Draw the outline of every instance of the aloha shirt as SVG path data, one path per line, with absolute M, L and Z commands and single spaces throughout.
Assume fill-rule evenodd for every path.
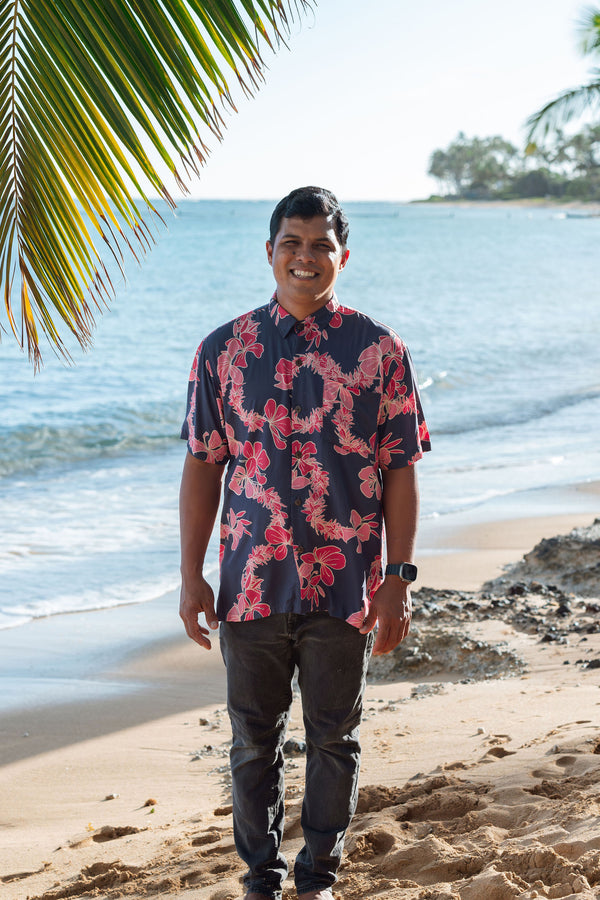
M 215 330 L 200 344 L 190 374 L 187 411 L 181 434 L 196 459 L 227 466 L 220 531 L 220 586 L 216 609 L 219 620 L 243 621 L 278 613 L 324 611 L 360 627 L 382 576 L 382 470 L 413 464 L 431 447 L 408 349 L 392 330 L 357 311 L 340 305 L 337 298 L 300 322 L 282 308 L 274 295 L 271 302 Z

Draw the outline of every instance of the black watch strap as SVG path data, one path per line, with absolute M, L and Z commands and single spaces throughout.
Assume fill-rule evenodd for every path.
M 385 572 L 386 575 L 396 575 L 406 582 L 411 583 L 416 580 L 418 571 L 416 565 L 409 563 L 400 563 L 396 564 L 387 564 Z

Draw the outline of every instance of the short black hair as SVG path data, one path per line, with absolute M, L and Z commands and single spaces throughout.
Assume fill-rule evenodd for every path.
M 333 193 L 326 189 L 314 186 L 306 186 L 292 191 L 278 203 L 272 214 L 270 222 L 270 241 L 273 246 L 283 218 L 297 217 L 305 220 L 318 216 L 331 217 L 336 235 L 341 247 L 345 252 L 349 233 L 349 225 L 348 220 L 337 199 Z

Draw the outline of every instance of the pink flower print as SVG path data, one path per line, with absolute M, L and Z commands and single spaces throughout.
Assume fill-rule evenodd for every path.
M 229 484 L 230 489 L 239 496 L 242 494 L 248 482 L 249 476 L 243 465 L 237 465 L 232 474 Z
M 332 316 L 329 323 L 329 327 L 336 328 L 340 328 L 343 322 L 343 318 L 339 311 L 336 311 Z
M 270 315 L 274 320 L 276 324 L 278 324 L 290 315 L 278 302 L 275 294 L 272 299 L 276 301 L 270 308 Z
M 225 429 L 229 450 L 232 457 L 236 457 L 240 455 L 242 451 L 242 444 L 235 437 L 235 432 L 232 425 L 226 422 Z
M 361 372 L 365 380 L 365 385 L 371 384 L 374 379 L 378 374 L 380 367 L 382 355 L 380 347 L 376 344 L 372 344 L 363 351 L 359 357 L 359 364 Z
M 430 441 L 430 437 L 427 425 L 426 425 L 425 421 L 421 421 L 418 428 L 419 442 L 424 442 L 422 441 L 428 442 Z
M 325 520 L 318 523 L 316 527 L 321 534 L 328 539 L 333 540 L 341 540 L 347 543 L 355 535 L 352 529 L 343 526 L 335 520 Z
M 243 347 L 242 343 L 236 338 L 232 338 L 226 341 L 226 349 L 219 356 L 217 366 L 218 378 L 224 386 L 230 379 L 235 385 L 242 386 L 244 377 L 240 369 L 240 363 L 237 358 Z M 242 356 L 241 366 L 246 367 L 245 359 Z
M 261 484 L 265 484 L 267 479 L 260 471 L 268 468 L 270 464 L 270 460 L 268 455 L 264 449 L 261 442 L 250 443 L 250 441 L 246 441 L 243 448 L 243 452 L 246 459 L 246 470 L 250 478 L 255 478 Z
M 353 531 L 358 541 L 358 553 L 362 552 L 361 543 L 369 541 L 372 535 L 376 535 L 378 530 L 378 523 L 373 521 L 375 517 L 375 512 L 362 518 L 356 510 L 351 510 L 350 519 Z
M 266 529 L 265 536 L 266 540 L 274 547 L 274 558 L 280 561 L 287 556 L 288 548 L 292 543 L 291 531 L 279 525 L 271 525 Z
M 369 447 L 363 440 L 353 435 L 351 429 L 353 422 L 353 418 L 349 411 L 340 407 L 333 417 L 333 422 L 336 427 L 336 435 L 339 443 L 335 446 L 336 451 L 341 455 L 345 455 L 355 453 L 367 458 L 369 455 Z
M 363 623 L 366 618 L 368 614 L 368 609 L 369 605 L 367 601 L 363 599 L 363 607 L 348 617 L 345 621 L 350 625 L 354 627 L 358 628 L 362 627 Z
M 280 450 L 285 449 L 286 441 L 282 438 L 289 436 L 292 430 L 292 425 L 286 409 L 283 405 L 279 404 L 271 397 L 264 406 L 264 416 L 269 425 L 275 445 Z
M 235 327 L 235 331 L 240 337 L 245 345 L 256 343 L 256 338 L 258 334 L 259 324 L 255 317 L 253 312 L 239 318 L 236 323 Z
M 305 443 L 295 440 L 292 444 L 292 489 L 297 490 L 307 486 L 310 482 L 309 475 L 317 463 L 312 457 L 317 451 L 316 445 L 311 440 Z
M 313 496 L 320 498 L 328 494 L 329 480 L 329 474 L 319 465 L 315 465 L 311 474 L 311 492 Z
M 399 380 L 403 379 L 405 374 L 405 367 L 403 362 L 406 350 L 405 346 L 400 339 L 388 336 L 380 339 L 380 346 L 383 356 L 383 369 L 386 375 L 390 372 L 393 365 L 396 365 L 394 377 Z
M 321 330 L 315 321 L 313 316 L 307 316 L 303 321 L 302 335 L 308 342 L 310 347 L 314 343 L 316 347 L 319 347 L 321 339 Z M 326 331 L 323 335 L 327 338 Z
M 300 567 L 300 573 L 302 577 L 308 578 L 314 566 L 319 569 L 319 580 L 330 587 L 334 581 L 334 570 L 340 570 L 346 567 L 346 560 L 344 554 L 335 546 L 329 545 L 317 548 L 312 552 L 306 553 L 301 556 L 302 563 Z
M 369 601 L 371 601 L 382 580 L 382 560 L 381 555 L 377 555 L 371 565 L 366 584 L 366 598 L 367 608 L 368 610 Z
M 322 496 L 315 496 L 312 492 L 303 505 L 303 511 L 305 514 L 307 522 L 309 522 L 312 527 L 318 530 L 324 518 L 325 506 L 325 498 Z
M 238 514 L 231 509 L 228 513 L 228 524 L 222 524 L 221 529 L 221 537 L 226 540 L 230 535 L 232 538 L 232 549 L 236 550 L 243 534 L 251 535 L 251 532 L 245 527 L 251 524 L 250 520 L 242 518 L 245 514 L 246 510 L 241 510 Z
M 235 603 L 227 615 L 227 621 L 237 621 L 252 620 L 256 618 L 266 617 L 270 615 L 271 609 L 269 605 L 263 602 L 260 594 L 250 589 L 246 594 L 242 593 L 237 595 L 237 603 Z
M 199 380 L 197 373 L 198 359 L 202 349 L 203 341 L 199 346 L 196 352 L 190 372 L 189 377 L 189 382 L 195 382 Z
M 402 442 L 402 438 L 392 440 L 392 434 L 386 434 L 380 443 L 379 448 L 379 464 L 380 468 L 384 469 L 389 467 L 392 461 L 392 454 L 399 454 L 404 455 L 404 451 L 398 448 Z
M 291 390 L 292 386 L 294 366 L 292 360 L 284 359 L 280 359 L 276 366 L 275 386 L 283 390 Z
M 359 477 L 361 480 L 360 491 L 365 497 L 370 498 L 375 494 L 378 500 L 381 496 L 381 487 L 377 471 L 373 466 L 366 466 L 359 471 Z
M 416 414 L 417 412 L 416 398 L 414 392 L 409 395 L 402 398 L 402 405 L 401 410 L 402 414 Z
M 208 462 L 218 462 L 224 459 L 227 454 L 227 448 L 223 441 L 222 437 L 217 430 L 213 430 L 207 440 L 206 437 L 207 433 L 204 434 L 207 459 Z
M 301 589 L 301 598 L 304 600 L 309 600 L 311 605 L 311 610 L 313 611 L 319 607 L 320 597 L 325 595 L 325 592 L 319 584 L 319 574 L 315 572 Z
M 201 440 L 196 438 L 190 432 L 189 443 L 192 453 L 196 454 L 200 453 L 205 455 L 207 463 L 217 463 L 222 461 L 227 455 L 227 445 L 223 443 L 222 437 L 218 431 L 213 430 L 210 435 L 205 431 Z
M 258 591 L 250 589 L 246 593 L 245 600 L 246 604 L 243 615 L 244 620 L 250 620 L 257 618 L 265 617 L 269 616 L 271 611 L 270 606 L 266 603 L 262 602 L 262 594 Z M 238 602 L 242 596 L 244 595 L 238 595 Z

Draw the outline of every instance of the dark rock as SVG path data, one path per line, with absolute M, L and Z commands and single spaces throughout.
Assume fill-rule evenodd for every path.
M 306 745 L 305 741 L 294 738 L 290 738 L 283 744 L 283 753 L 289 756 L 300 756 L 306 754 Z
M 521 595 L 524 581 L 529 581 L 530 590 L 539 592 L 541 588 L 552 592 L 555 596 L 562 592 L 572 592 L 581 596 L 600 597 L 600 519 L 596 519 L 591 526 L 573 529 L 569 534 L 541 540 L 521 561 L 510 567 L 502 577 L 483 585 L 483 590 L 505 589 L 507 593 Z

